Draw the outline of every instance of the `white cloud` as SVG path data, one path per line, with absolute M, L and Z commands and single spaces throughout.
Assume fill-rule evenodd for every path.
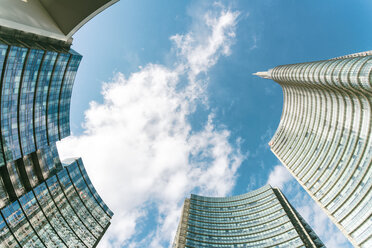
M 239 13 L 237 12 L 231 12 L 230 10 L 226 9 L 220 5 L 215 5 L 224 9 L 219 12 L 214 12 L 210 11 L 205 14 L 203 19 L 204 19 L 206 27 L 211 31 L 208 37 L 202 36 L 195 36 L 195 34 L 191 32 L 186 35 L 175 35 L 170 38 L 176 43 L 176 45 L 179 56 L 186 60 L 185 66 L 186 65 L 190 68 L 189 76 L 194 77 L 202 72 L 205 72 L 216 63 L 220 55 L 229 55 L 231 43 L 235 35 L 235 23 Z
M 276 165 L 272 171 L 270 173 L 268 179 L 267 184 L 269 184 L 273 187 L 277 187 L 281 189 L 283 189 L 283 187 L 285 184 L 293 179 L 292 175 L 289 172 L 283 165 Z
M 187 117 L 194 113 L 199 104 L 206 104 L 207 93 L 205 89 L 208 82 L 207 71 L 218 61 L 219 57 L 228 55 L 235 36 L 235 29 L 238 13 L 221 6 L 216 5 L 205 14 L 197 30 L 191 30 L 187 34 L 171 36 L 176 54 L 176 60 L 173 68 L 157 64 L 148 64 L 127 78 L 119 72 L 111 82 L 104 84 L 102 92 L 104 100 L 103 104 L 91 102 L 90 107 L 85 113 L 84 134 L 80 136 L 72 136 L 62 141 L 58 146 L 62 158 L 81 156 L 91 179 L 104 200 L 115 213 L 111 226 L 101 242 L 99 247 L 163 247 L 173 238 L 177 227 L 183 200 L 192 191 L 202 194 L 215 195 L 226 195 L 234 186 L 238 168 L 245 157 L 240 153 L 239 140 L 233 143 L 229 141 L 230 132 L 226 128 L 215 126 L 212 112 L 205 119 L 203 128 L 195 133 Z M 148 231 L 145 222 L 151 212 L 151 219 L 154 213 L 156 230 Z M 135 239 L 138 234 L 146 238 Z
M 254 34 L 252 38 L 253 39 L 253 43 L 249 49 L 252 50 L 253 50 L 258 48 L 258 44 L 257 44 L 258 42 L 258 38 L 257 34 Z

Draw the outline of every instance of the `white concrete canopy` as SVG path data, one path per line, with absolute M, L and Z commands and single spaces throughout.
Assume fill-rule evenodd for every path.
M 105 9 L 118 1 L 119 0 L 0 0 L 0 26 L 18 30 L 64 41 L 68 41 L 75 32 L 88 21 L 96 15 Z

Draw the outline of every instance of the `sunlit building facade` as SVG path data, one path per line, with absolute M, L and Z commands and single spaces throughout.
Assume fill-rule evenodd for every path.
M 318 237 L 310 227 L 289 203 L 280 190 L 267 185 L 259 189 L 239 196 L 223 197 L 208 197 L 193 195 L 188 199 L 186 199 L 183 207 L 181 219 L 173 245 L 173 248 L 184 248 L 223 247 L 227 248 L 244 247 L 325 247 Z
M 372 247 L 372 139 L 371 135 L 372 119 L 372 52 L 368 51 L 320 61 L 279 66 L 266 72 L 259 72 L 255 75 L 274 80 L 283 87 L 284 103 L 282 115 L 278 129 L 269 144 L 273 152 L 313 198 L 325 211 L 332 220 L 356 247 Z
M 73 33 L 99 12 L 116 2 L 105 0 L 91 0 L 88 4 L 86 0 L 67 1 L 51 0 L 29 1 L 3 0 L 0 4 L 0 224 L 0 247 L 95 247 L 110 224 L 110 220 L 113 214 L 99 196 L 90 181 L 81 159 L 74 159 L 67 163 L 61 163 L 56 146 L 56 142 L 70 135 L 70 123 L 69 118 L 71 94 L 74 81 L 82 56 L 70 48 Z

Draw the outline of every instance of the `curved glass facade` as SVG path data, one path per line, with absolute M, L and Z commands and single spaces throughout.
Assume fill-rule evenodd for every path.
M 55 51 L 50 51 L 45 49 L 29 47 L 23 47 L 18 45 L 12 45 L 9 41 L 0 41 L 0 63 L 1 97 L 1 113 L 0 117 L 1 133 L 0 166 L 4 166 L 7 162 L 15 160 L 44 147 L 51 145 L 70 134 L 69 125 L 69 106 L 73 82 L 80 62 L 82 57 L 72 50 L 68 51 L 61 49 L 55 49 Z
M 195 195 L 191 195 L 190 199 L 186 199 L 183 209 L 180 223 L 173 246 L 174 248 L 195 247 L 325 247 L 317 236 L 305 222 L 298 213 L 294 210 L 280 191 L 267 185 L 259 189 L 243 195 L 228 197 L 206 197 Z
M 96 247 L 109 225 L 113 214 L 97 193 L 88 176 L 81 159 L 73 159 L 66 163 L 61 163 L 56 146 L 56 142 L 70 135 L 69 111 L 73 84 L 82 56 L 70 48 L 72 40 L 71 35 L 91 18 L 118 0 L 92 1 L 52 1 L 37 2 L 32 0 L 25 4 L 19 4 L 14 1 L 6 1 L 2 4 L 12 11 L 4 11 L 0 14 L 3 21 L 0 26 L 0 247 Z M 60 15 L 61 10 L 72 15 Z M 45 18 L 45 14 L 53 18 Z
M 101 200 L 96 198 L 94 194 L 95 190 L 86 180 L 87 176 L 84 172 L 84 166 L 80 158 L 65 166 L 60 171 L 43 182 L 1 210 L 0 222 L 3 224 L 0 227 L 0 246 L 5 247 L 95 247 L 105 231 L 110 224 L 111 212 L 107 211 L 107 207 Z
M 61 163 L 56 146 L 56 142 L 70 134 L 69 121 L 70 101 L 74 79 L 82 56 L 67 47 L 48 44 L 1 37 L 0 42 L 0 247 L 95 247 L 110 224 L 113 214 L 99 196 L 93 186 L 87 174 L 81 159 L 72 160 L 66 164 Z
M 64 47 L 59 47 L 7 38 L 0 38 L 0 109 L 0 177 L 0 208 L 15 200 L 49 177 L 56 170 L 55 165 L 59 163 L 58 153 L 55 146 L 55 142 L 70 135 L 69 124 L 69 106 L 73 82 L 82 56 L 75 52 Z
M 372 129 L 372 59 L 371 52 L 365 52 L 328 60 L 280 66 L 270 70 L 270 77 L 281 85 L 283 89 L 284 101 L 283 111 L 279 127 L 269 144 L 273 152 L 290 171 L 307 191 L 327 213 L 340 229 L 356 247 L 372 247 L 372 189 Z

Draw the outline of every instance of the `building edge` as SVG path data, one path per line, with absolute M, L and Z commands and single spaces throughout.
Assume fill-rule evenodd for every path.
M 173 248 L 185 248 L 187 231 L 188 218 L 190 205 L 190 199 L 188 198 L 186 198 L 183 205 L 181 213 L 182 213 L 180 222 L 179 223 L 174 241 L 172 247 Z
M 86 17 L 76 26 L 67 34 L 68 39 L 69 38 L 71 38 L 73 34 L 74 34 L 83 26 L 89 21 L 104 10 L 108 8 L 119 1 L 120 0 L 111 0 L 102 6 Z
M 288 216 L 291 220 L 297 232 L 302 240 L 306 245 L 306 247 L 325 247 L 321 245 L 317 245 L 312 239 L 318 238 L 316 234 L 315 237 L 311 237 L 308 232 L 313 232 L 313 230 L 307 230 L 305 226 L 298 213 L 288 201 L 286 197 L 283 194 L 278 188 L 272 188 L 276 196 L 277 196 Z

